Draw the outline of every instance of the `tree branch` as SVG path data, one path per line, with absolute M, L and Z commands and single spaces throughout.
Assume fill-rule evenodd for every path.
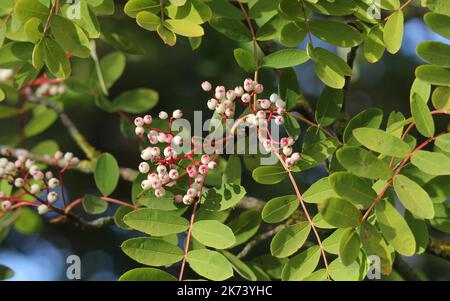
M 22 154 L 26 153 L 29 158 L 37 162 L 45 164 L 49 166 L 56 166 L 56 162 L 48 155 L 42 155 L 34 153 L 24 149 L 14 148 L 4 145 L 0 145 L 0 152 L 3 156 L 12 157 L 16 158 Z M 94 173 L 95 163 L 89 160 L 83 160 L 76 166 L 71 167 L 72 170 L 76 170 L 85 173 Z M 121 167 L 119 170 L 122 179 L 127 181 L 132 182 L 137 178 L 138 172 L 132 169 L 124 167 Z
M 450 260 L 450 243 L 447 242 L 430 236 L 430 240 L 426 250 L 428 253 L 446 260 Z
M 97 159 L 101 152 L 95 149 L 95 147 L 90 144 L 84 136 L 78 129 L 72 121 L 64 110 L 55 103 L 40 97 L 38 97 L 32 93 L 31 89 L 24 89 L 24 94 L 30 102 L 38 103 L 54 111 L 58 116 L 61 122 L 67 130 L 72 138 L 77 144 L 84 153 L 89 160 L 94 161 Z

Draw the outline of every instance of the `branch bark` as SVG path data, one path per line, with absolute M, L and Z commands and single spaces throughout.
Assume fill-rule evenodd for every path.
M 447 242 L 430 236 L 430 240 L 426 250 L 428 253 L 446 260 L 450 260 L 450 243 Z
M 20 155 L 26 153 L 29 158 L 37 162 L 45 164 L 49 166 L 56 166 L 55 162 L 51 156 L 45 155 L 36 154 L 24 149 L 8 147 L 10 146 L 0 145 L 0 155 L 16 158 Z M 88 160 L 82 160 L 77 166 L 71 167 L 72 170 L 76 170 L 83 173 L 93 173 L 95 166 L 95 162 Z M 119 168 L 121 178 L 127 181 L 132 182 L 137 178 L 138 172 L 132 169 L 124 167 Z

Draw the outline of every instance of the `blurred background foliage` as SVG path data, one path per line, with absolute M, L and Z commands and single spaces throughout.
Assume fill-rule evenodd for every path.
M 123 76 L 110 90 L 110 99 L 127 90 L 143 87 L 151 88 L 159 92 L 159 104 L 152 112 L 182 109 L 188 119 L 192 119 L 194 110 L 204 111 L 203 120 L 210 118 L 206 105 L 207 96 L 200 88 L 200 83 L 204 80 L 231 87 L 238 85 L 249 75 L 244 73 L 234 60 L 233 50 L 238 47 L 246 47 L 226 38 L 209 27 L 205 28 L 206 32 L 200 48 L 192 52 L 188 39 L 180 39 L 175 48 L 164 45 L 156 34 L 143 30 L 132 20 L 124 15 L 122 7 L 118 5 L 114 16 L 101 18 L 101 26 L 113 27 L 117 35 L 102 38 L 106 40 L 119 39 L 125 47 L 138 54 L 127 54 L 127 65 Z M 138 234 L 119 229 L 113 225 L 96 230 L 81 230 L 70 224 L 53 225 L 46 222 L 53 215 L 47 215 L 38 234 L 27 235 L 11 230 L 0 251 L 0 261 L 13 269 L 16 275 L 10 280 L 65 280 L 66 260 L 67 255 L 76 254 L 82 259 L 82 280 L 115 280 L 124 272 L 138 265 L 122 253 L 119 247 L 124 240 Z M 411 6 L 406 10 L 405 35 L 401 51 L 395 56 L 385 53 L 383 59 L 375 64 L 369 64 L 358 55 L 355 64 L 355 71 L 346 100 L 346 111 L 350 117 L 366 108 L 379 107 L 386 113 L 396 111 L 409 115 L 409 95 L 415 68 L 422 63 L 415 53 L 417 44 L 426 40 L 448 41 L 431 32 L 424 24 L 417 7 Z M 61 99 L 67 112 L 91 144 L 100 150 L 112 153 L 122 166 L 136 168 L 139 162 L 137 142 L 126 138 L 121 131 L 121 117 L 115 114 L 109 114 L 96 107 L 93 98 L 67 92 Z M 425 256 L 408 258 L 408 263 L 418 270 L 423 279 L 436 280 L 450 280 L 450 262 L 425 254 Z M 22 147 L 29 149 L 41 141 L 50 139 L 58 142 L 61 150 L 73 152 L 82 159 L 83 154 L 69 136 L 58 120 L 44 133 L 26 140 Z M 312 61 L 299 66 L 296 70 L 304 96 L 313 106 L 324 86 L 314 73 Z M 69 198 L 75 198 L 86 193 L 96 193 L 93 176 L 74 172 L 67 173 L 65 181 Z M 248 172 L 243 177 L 249 196 L 267 200 L 277 195 L 289 193 L 292 188 L 288 183 L 278 185 L 276 191 L 272 187 L 256 184 Z M 0 140 L 2 144 L 17 140 L 19 133 L 19 118 L 0 119 Z M 326 175 L 325 169 L 317 168 L 296 175 L 300 186 L 304 190 L 318 179 Z M 73 59 L 73 77 L 85 82 L 93 67 L 89 60 Z M 260 80 L 268 90 L 276 90 L 275 76 L 270 69 L 262 72 Z M 122 180 L 114 195 L 116 199 L 129 200 L 131 184 Z M 100 58 L 115 50 L 104 41 L 97 44 Z M 336 51 L 334 47 L 314 38 L 314 45 Z M 448 126 L 443 119 L 437 119 L 437 127 L 443 129 Z M 113 215 L 115 208 L 111 205 L 106 215 Z M 394 272 L 389 279 L 402 279 Z M 337 53 L 345 58 L 346 54 L 341 48 Z M 298 48 L 305 49 L 306 45 L 301 43 Z M 84 215 L 80 207 L 76 213 Z M 268 247 L 261 244 L 260 249 Z M 440 233 L 432 233 L 439 237 Z

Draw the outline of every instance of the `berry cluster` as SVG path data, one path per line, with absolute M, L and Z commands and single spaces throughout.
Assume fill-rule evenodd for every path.
M 180 154 L 175 150 L 175 146 L 180 146 L 185 143 L 182 137 L 172 132 L 171 125 L 174 120 L 182 118 L 183 114 L 181 110 L 175 110 L 170 117 L 167 112 L 161 111 L 158 115 L 159 120 L 166 120 L 169 124 L 169 130 L 167 131 L 152 127 L 153 117 L 149 115 L 135 118 L 134 123 L 136 127 L 135 132 L 138 137 L 145 139 L 150 144 L 141 151 L 141 159 L 145 160 L 139 164 L 139 171 L 148 177 L 141 182 L 141 186 L 144 191 L 153 190 L 154 195 L 158 198 L 166 196 L 167 190 L 176 185 L 178 180 L 185 177 L 189 177 L 189 185 L 184 195 L 178 194 L 174 196 L 174 201 L 178 202 L 182 202 L 187 205 L 192 204 L 197 196 L 201 195 L 205 178 L 209 170 L 216 168 L 217 164 L 210 155 L 205 154 L 199 159 L 194 156 L 195 150 L 193 149 L 189 152 L 185 154 Z M 181 164 L 183 160 L 189 164 Z M 187 143 L 194 144 L 190 141 L 185 142 Z
M 59 195 L 56 191 L 62 184 L 52 171 L 48 170 L 46 171 L 41 168 L 39 164 L 29 157 L 28 151 L 19 151 L 16 160 L 12 161 L 4 157 L 0 158 L 0 179 L 7 180 L 9 184 L 19 191 L 12 196 L 0 190 L 1 210 L 6 211 L 24 205 L 28 205 L 37 207 L 38 213 L 42 215 L 48 212 L 48 208 L 59 199 Z M 79 164 L 79 159 L 69 152 L 65 153 L 57 151 L 53 157 L 47 156 L 44 161 L 51 162 L 58 167 L 59 179 L 65 171 Z M 22 201 L 22 197 L 27 195 L 32 197 L 40 203 Z M 1 155 L 8 156 L 12 155 L 7 149 Z
M 251 113 L 244 116 L 245 122 L 250 125 L 258 128 L 258 137 L 267 152 L 276 151 L 280 152 L 288 167 L 292 167 L 300 158 L 300 154 L 293 151 L 293 146 L 296 140 L 296 137 L 284 137 L 279 142 L 273 140 L 268 127 L 269 123 L 273 120 L 278 126 L 283 125 L 285 121 L 284 116 L 286 113 L 286 103 L 278 94 L 274 93 L 267 99 L 258 97 L 264 92 L 264 86 L 256 81 L 248 78 L 244 82 L 243 86 L 238 86 L 232 90 L 226 91 L 225 86 L 215 86 L 214 92 L 211 83 L 206 81 L 201 84 L 202 89 L 207 92 L 213 92 L 214 96 L 207 103 L 208 108 L 222 115 L 225 119 L 234 116 L 235 108 L 235 103 L 242 103 L 243 106 L 249 108 Z

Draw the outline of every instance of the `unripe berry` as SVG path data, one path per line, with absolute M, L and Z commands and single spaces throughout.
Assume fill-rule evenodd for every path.
M 148 163 L 146 162 L 141 162 L 139 166 L 139 171 L 142 173 L 148 173 L 150 169 L 150 167 Z
M 230 101 L 233 101 L 236 97 L 236 92 L 235 94 L 234 90 L 228 90 L 226 94 L 226 98 Z
M 265 99 L 261 99 L 260 101 L 259 99 L 259 103 L 262 109 L 266 109 L 270 108 L 271 104 L 269 100 Z
M 204 164 L 200 166 L 199 169 L 199 173 L 203 175 L 207 173 L 209 168 L 208 169 L 208 165 Z
M 283 153 L 285 156 L 289 156 L 291 155 L 293 150 L 292 149 L 291 147 L 287 146 L 283 148 Z
M 197 190 L 193 188 L 191 188 L 187 190 L 186 195 L 187 195 L 191 198 L 194 198 L 196 196 L 197 192 Z
M 155 192 L 154 193 L 157 198 L 160 198 L 165 196 L 166 194 L 166 190 L 164 188 L 160 187 L 161 188 L 155 189 Z
M 270 98 L 269 98 L 272 103 L 275 103 L 279 98 L 278 94 L 274 93 L 270 95 Z
M 59 180 L 55 178 L 51 178 L 48 182 L 48 186 L 52 189 L 54 189 L 58 187 L 59 185 Z
M 73 153 L 69 152 L 67 152 L 66 154 L 65 152 L 64 159 L 66 161 L 71 161 L 74 157 Z
M 206 154 L 204 155 L 202 155 L 201 160 L 202 164 L 208 164 L 210 161 L 210 155 Z
M 3 211 L 7 211 L 11 208 L 12 204 L 10 201 L 5 201 L 1 202 L 1 208 Z
M 143 119 L 145 124 L 149 125 L 150 124 L 152 123 L 153 119 L 154 118 L 150 115 L 145 115 Z
M 32 175 L 34 180 L 38 180 L 37 181 L 45 179 L 44 178 L 44 174 L 40 171 L 38 171 L 33 174 Z
M 217 163 L 214 161 L 212 161 L 208 163 L 208 168 L 211 169 L 215 169 L 217 167 Z
M 174 201 L 177 203 L 181 203 L 183 200 L 183 196 L 179 194 L 174 196 Z
M 136 127 L 142 127 L 144 125 L 144 121 L 143 118 L 139 117 L 138 117 L 134 119 L 134 123 Z
M 283 100 L 279 99 L 277 100 L 276 100 L 275 104 L 277 108 L 285 108 L 286 104 Z
M 150 181 L 148 180 L 143 180 L 141 183 L 141 188 L 144 190 L 149 190 L 152 186 Z
M 239 86 L 235 87 L 234 91 L 237 97 L 241 97 L 244 93 L 244 90 L 242 86 Z
M 58 193 L 54 192 L 50 192 L 47 196 L 47 201 L 51 204 L 55 203 L 58 199 L 59 198 Z
M 162 173 L 166 173 L 167 171 L 167 170 L 166 166 L 162 165 L 159 165 L 157 168 L 157 172 L 161 174 Z
M 168 113 L 164 111 L 161 111 L 159 114 L 159 118 L 163 120 L 167 119 L 168 117 Z
M 195 183 L 200 185 L 204 183 L 205 177 L 202 175 L 198 176 L 197 176 L 194 181 L 195 181 Z
M 291 159 L 295 162 L 299 160 L 300 160 L 300 153 L 296 152 L 291 155 Z
M 193 201 L 193 198 L 189 197 L 191 196 L 186 195 L 184 196 L 183 197 L 183 203 L 186 205 L 191 205 Z
M 284 147 L 288 145 L 288 141 L 289 142 L 287 137 L 284 137 L 280 139 L 280 147 Z
M 288 146 L 290 146 L 294 145 L 295 141 L 296 140 L 292 137 L 288 137 L 287 140 L 288 138 Z
M 177 179 L 179 176 L 179 174 L 177 170 L 173 169 L 169 171 L 169 178 L 173 180 Z
M 174 117 L 172 118 L 178 119 L 182 118 L 183 114 L 184 113 L 180 110 L 178 109 L 174 111 L 172 115 Z
M 147 148 L 144 149 L 141 153 L 141 158 L 146 161 L 151 159 L 149 158 L 151 158 L 153 153 L 152 148 L 147 147 Z
M 254 91 L 258 94 L 262 93 L 264 90 L 264 86 L 261 84 L 256 84 L 254 88 Z
M 280 125 L 284 124 L 284 118 L 281 116 L 277 116 L 275 119 L 275 123 L 278 125 Z
M 183 138 L 180 136 L 175 136 L 172 140 L 173 144 L 177 146 L 180 146 L 183 142 Z
M 141 136 L 144 135 L 145 131 L 146 130 L 142 127 L 136 127 L 135 129 L 135 133 L 137 136 Z
M 285 162 L 287 166 L 287 167 L 291 168 L 294 164 L 295 163 L 291 158 L 287 158 L 285 161 Z
M 57 151 L 54 155 L 54 157 L 57 161 L 58 160 L 62 159 L 64 155 L 61 151 Z
M 31 184 L 30 191 L 33 194 L 39 194 L 41 189 L 39 184 L 33 184 L 32 186 Z
M 24 179 L 22 178 L 16 178 L 14 182 L 14 186 L 17 188 L 22 188 L 24 185 Z
M 1 158 L 0 161 L 0 167 L 2 168 L 6 167 L 6 166 L 8 162 L 9 161 L 5 158 Z
M 282 115 L 287 111 L 283 108 L 278 108 L 277 110 L 277 114 Z
M 207 92 L 211 91 L 212 87 L 211 83 L 207 81 L 204 81 L 201 85 L 202 89 L 206 92 Z
M 218 103 L 216 99 L 212 98 L 214 99 L 210 99 L 207 103 L 208 108 L 211 110 L 215 110 L 217 106 Z
M 222 101 L 224 102 L 222 103 L 225 108 L 231 108 L 233 104 L 232 101 L 228 100 L 224 100 L 226 101 Z
M 251 96 L 248 94 L 246 93 L 242 95 L 241 99 L 243 103 L 249 103 L 251 99 Z
M 259 119 L 265 119 L 266 117 L 266 112 L 262 110 L 261 110 L 256 113 L 256 117 Z
M 215 98 L 221 100 L 226 97 L 224 96 L 226 95 L 225 92 L 220 91 L 216 91 L 215 94 Z
M 37 211 L 38 209 L 38 213 L 39 215 L 43 215 L 47 213 L 48 213 L 48 206 L 43 204 L 39 206 L 38 205 Z
M 255 84 L 252 79 L 248 78 L 249 79 L 245 79 L 244 83 L 244 87 L 245 91 L 249 92 L 253 90 Z
M 166 134 L 161 132 L 161 133 L 158 134 L 157 139 L 158 137 L 158 142 L 163 143 L 164 143 L 166 138 Z
M 234 116 L 235 111 L 233 109 L 229 108 L 225 111 L 225 115 L 230 118 Z
M 152 156 L 157 157 L 159 156 L 161 152 L 159 148 L 157 147 L 152 147 L 150 150 Z

